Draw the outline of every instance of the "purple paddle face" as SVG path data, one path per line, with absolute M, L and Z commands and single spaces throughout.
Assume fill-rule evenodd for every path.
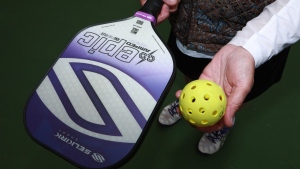
M 139 15 L 120 21 L 90 27 L 80 32 L 71 42 L 58 59 L 29 99 L 25 114 L 25 121 L 28 133 L 39 143 L 79 167 L 92 168 L 107 168 L 115 166 L 125 161 L 141 141 L 151 119 L 173 78 L 174 74 L 174 66 L 172 57 L 168 50 L 153 29 L 152 24 L 153 20 L 145 19 Z

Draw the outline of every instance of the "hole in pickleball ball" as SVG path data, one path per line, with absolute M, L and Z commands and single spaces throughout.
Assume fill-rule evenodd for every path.
M 200 108 L 199 111 L 201 113 L 205 113 L 205 109 L 204 108 Z
M 210 83 L 205 83 L 209 86 L 212 86 L 212 84 Z
M 208 123 L 208 121 L 207 120 L 203 120 L 200 122 L 204 125 Z
M 219 117 L 222 117 L 224 115 L 224 111 L 222 111 L 219 115 Z
M 217 115 L 217 111 L 215 111 L 217 110 L 213 111 L 212 115 L 215 116 Z
M 181 99 L 184 99 L 185 97 L 185 93 L 184 93 L 181 95 Z
M 192 90 L 196 89 L 196 86 L 192 86 L 191 89 Z
M 209 100 L 210 98 L 211 97 L 207 94 L 204 95 L 204 100 Z
M 189 119 L 189 122 L 192 124 L 196 124 L 194 123 L 196 122 L 191 119 Z
M 179 108 L 182 113 L 183 109 L 183 108 L 180 104 Z
M 196 100 L 196 98 L 195 97 L 191 97 L 190 100 L 193 104 Z
M 223 99 L 222 95 L 219 96 L 220 101 L 224 100 Z
M 190 109 L 188 109 L 188 114 L 192 115 L 190 114 L 192 114 L 192 110 Z

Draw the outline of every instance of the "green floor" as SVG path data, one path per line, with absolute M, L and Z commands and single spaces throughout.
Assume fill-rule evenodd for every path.
M 139 7 L 139 0 L 129 1 L 119 0 L 109 1 L 93 0 L 89 1 L 69 0 L 63 0 L 55 2 L 34 0 L 20 1 L 5 0 L 0 2 L 0 54 L 1 58 L 0 67 L 1 84 L 0 89 L 1 98 L 0 103 L 0 169 L 72 169 L 76 167 L 38 145 L 27 135 L 23 123 L 23 111 L 27 98 L 67 44 L 76 33 L 87 26 L 131 16 Z M 200 154 L 197 149 L 197 145 L 202 133 L 190 127 L 184 120 L 169 128 L 159 126 L 156 119 L 152 125 L 144 142 L 133 158 L 121 168 L 126 169 L 167 169 L 178 168 L 233 169 L 300 169 L 300 131 L 300 112 L 299 107 L 300 83 L 298 78 L 300 75 L 299 64 L 300 43 L 298 42 L 292 48 L 282 80 L 261 96 L 248 104 L 237 114 L 235 127 L 229 136 L 223 148 L 217 153 L 210 156 Z M 163 105 L 164 106 L 173 101 L 175 91 L 183 87 L 182 76 L 179 71 L 176 80 Z M 167 22 L 157 27 L 160 34 L 166 39 L 169 27 Z

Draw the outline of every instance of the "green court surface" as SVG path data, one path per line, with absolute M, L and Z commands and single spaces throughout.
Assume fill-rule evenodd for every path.
M 11 1 L 5 0 L 0 2 L 0 54 L 1 58 L 0 67 L 1 84 L 0 89 L 1 96 L 0 105 L 0 169 L 75 169 L 75 166 L 35 143 L 26 132 L 23 121 L 24 108 L 27 100 L 31 93 L 68 43 L 80 30 L 88 26 L 113 20 L 131 17 L 140 6 L 139 1 L 126 1 L 122 0 L 108 1 L 101 0 L 81 1 L 77 0 L 43 1 L 32 0 L 24 1 Z M 251 101 L 236 114 L 236 124 L 221 150 L 213 155 L 205 155 L 198 153 L 197 144 L 203 133 L 191 127 L 183 120 L 171 127 L 163 127 L 158 124 L 157 119 L 159 112 L 157 112 L 155 119 L 143 143 L 135 154 L 121 169 L 167 169 L 180 168 L 191 169 L 196 168 L 205 169 L 300 169 L 300 131 L 300 112 L 299 107 L 300 83 L 299 79 L 300 73 L 299 67 L 300 59 L 300 42 L 292 46 L 292 47 L 281 82 L 275 85 L 255 100 Z M 184 87 L 182 75 L 178 70 L 176 79 L 168 95 L 163 103 L 163 107 L 174 100 L 174 92 Z M 166 41 L 170 25 L 166 22 L 156 27 L 159 33 Z

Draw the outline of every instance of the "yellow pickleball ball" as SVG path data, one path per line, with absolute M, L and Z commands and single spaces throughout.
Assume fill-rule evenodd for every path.
M 202 80 L 198 79 L 200 80 L 195 80 L 187 84 L 183 89 L 179 99 L 179 108 L 184 119 L 188 121 L 191 124 L 200 127 L 207 127 L 212 125 L 218 122 L 222 118 L 225 113 L 227 102 L 226 96 L 222 88 L 217 84 L 211 81 L 207 80 Z

